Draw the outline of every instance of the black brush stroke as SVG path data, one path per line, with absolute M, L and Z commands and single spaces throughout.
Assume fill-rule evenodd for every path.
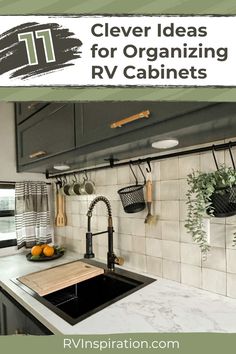
M 10 71 L 12 71 L 9 78 L 15 78 L 19 77 L 23 80 L 33 77 L 43 75 L 75 64 L 70 61 L 81 57 L 79 49 L 82 43 L 79 39 L 72 37 L 74 33 L 56 23 L 52 23 L 40 24 L 36 22 L 28 22 L 12 28 L 0 35 L 0 75 Z M 26 51 L 25 42 L 18 42 L 18 34 L 33 31 L 42 30 L 45 29 L 50 29 L 55 53 L 56 61 L 48 63 L 46 62 L 42 39 L 35 40 L 39 64 L 35 65 L 29 65 Z

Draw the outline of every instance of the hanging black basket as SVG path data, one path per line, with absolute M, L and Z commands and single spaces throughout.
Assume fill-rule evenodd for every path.
M 226 188 L 222 188 L 216 189 L 214 193 L 212 194 L 211 199 L 213 209 L 213 215 L 216 217 L 227 217 L 231 216 L 236 215 L 236 204 L 235 200 L 236 192 L 236 187 L 228 188 L 230 187 Z
M 133 174 L 136 181 L 136 185 L 131 185 L 118 190 L 118 193 L 120 197 L 124 210 L 127 213 L 136 213 L 141 211 L 145 209 L 146 206 L 143 189 L 145 184 L 146 184 L 146 180 L 144 175 L 139 164 L 138 166 L 142 174 L 144 179 L 144 183 L 142 184 L 138 184 L 138 180 L 132 168 L 131 164 L 130 163 L 130 168 Z
M 213 210 L 212 215 L 216 217 L 229 217 L 235 215 L 236 215 L 236 186 L 231 186 L 233 187 L 224 187 L 215 189 L 215 190 L 211 197 L 212 208 Z M 229 144 L 229 151 L 232 163 L 232 164 L 235 171 L 235 165 L 231 149 L 230 142 Z M 214 145 L 212 151 L 217 170 L 218 170 L 219 166 L 216 159 L 214 148 Z M 210 214 L 210 212 L 207 213 Z

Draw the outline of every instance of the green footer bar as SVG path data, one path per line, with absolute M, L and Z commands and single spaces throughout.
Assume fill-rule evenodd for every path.
M 55 353 L 59 354 L 86 353 L 139 353 L 157 353 L 200 354 L 206 354 L 210 353 L 219 354 L 223 353 L 228 354 L 235 353 L 236 343 L 236 334 L 215 334 L 207 333 L 189 334 L 181 333 L 177 334 L 159 333 L 129 334 L 94 335 L 74 336 L 62 336 L 58 335 L 54 336 L 4 336 L 0 337 L 1 353 L 19 353 L 30 354 Z

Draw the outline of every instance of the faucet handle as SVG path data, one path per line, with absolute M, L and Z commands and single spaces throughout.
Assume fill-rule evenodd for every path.
M 122 266 L 123 265 L 125 261 L 123 257 L 115 257 L 115 261 L 114 259 L 115 264 Z

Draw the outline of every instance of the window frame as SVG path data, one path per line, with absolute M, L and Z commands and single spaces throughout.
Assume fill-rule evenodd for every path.
M 17 241 L 15 237 L 14 239 L 0 240 L 0 249 L 9 247 L 16 246 L 17 245 Z M 0 189 L 15 189 L 15 183 L 11 182 L 0 182 Z M 3 217 L 15 216 L 15 210 L 3 210 L 5 211 L 0 211 L 0 218 Z

